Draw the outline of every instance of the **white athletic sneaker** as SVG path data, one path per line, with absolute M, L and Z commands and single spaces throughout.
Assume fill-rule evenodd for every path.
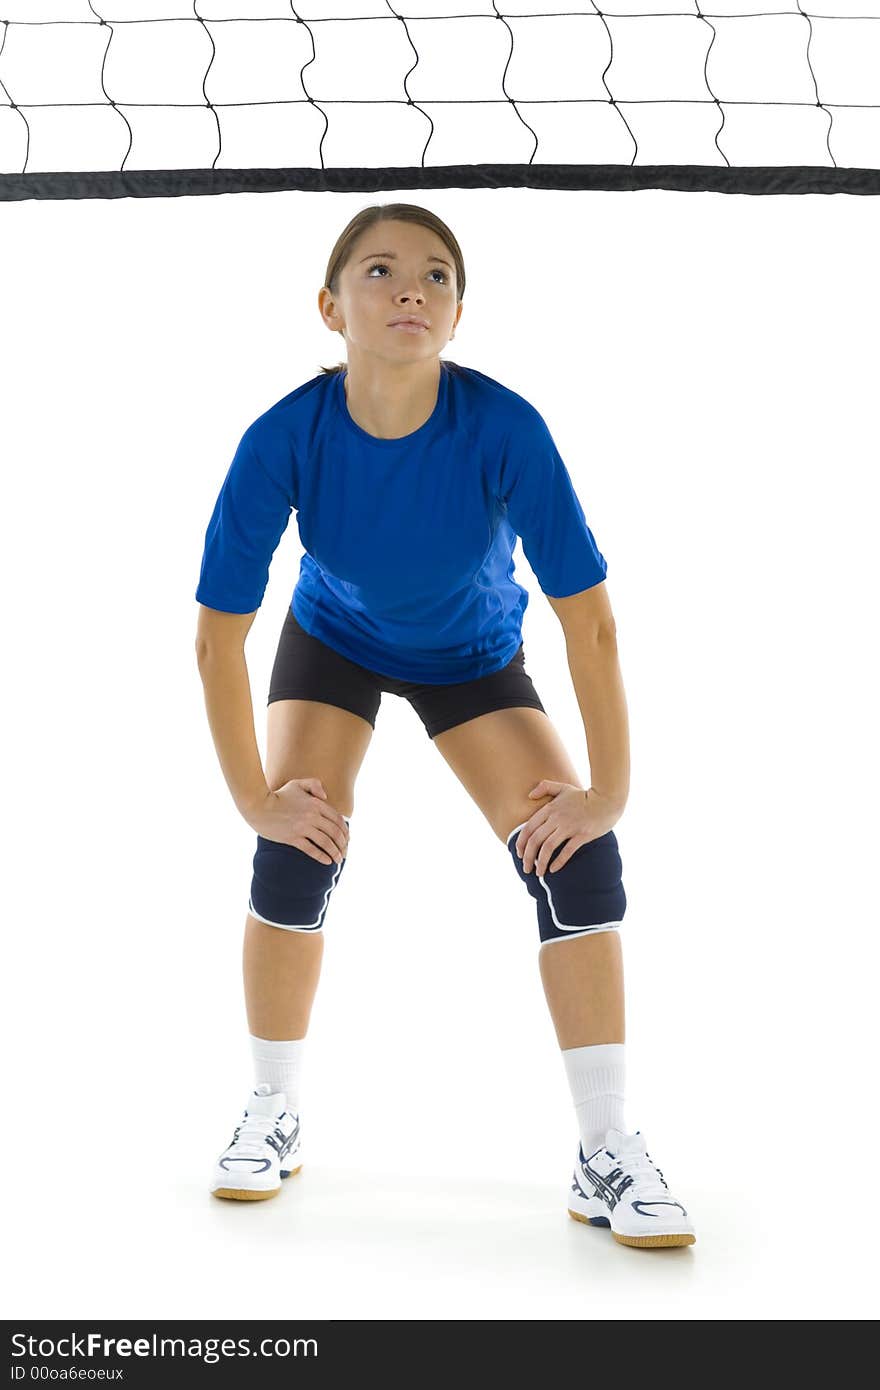
M 243 1118 L 235 1130 L 232 1141 L 216 1162 L 209 1190 L 217 1197 L 250 1200 L 266 1199 L 275 1195 L 281 1190 L 281 1180 L 299 1171 L 302 1165 L 299 1115 L 287 1111 L 284 1091 L 272 1092 L 268 1083 L 261 1083 L 251 1093 L 247 1101 Z
M 685 1207 L 671 1196 L 662 1173 L 650 1160 L 641 1132 L 627 1135 L 611 1127 L 605 1135 L 605 1143 L 586 1158 L 580 1144 L 569 1195 L 568 1210 L 573 1219 L 595 1226 L 610 1227 L 615 1239 L 627 1245 L 646 1247 L 684 1246 L 695 1243 L 695 1232 Z

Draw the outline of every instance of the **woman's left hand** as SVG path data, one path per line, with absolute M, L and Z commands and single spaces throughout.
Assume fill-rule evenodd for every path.
M 522 858 L 524 873 L 530 873 L 533 865 L 538 875 L 545 874 L 550 859 L 559 845 L 568 842 L 552 863 L 551 873 L 564 866 L 579 847 L 605 834 L 619 820 L 623 806 L 591 788 L 587 790 L 572 785 L 544 779 L 528 793 L 532 797 L 551 795 L 555 798 L 535 813 L 521 828 L 515 846 L 517 854 Z

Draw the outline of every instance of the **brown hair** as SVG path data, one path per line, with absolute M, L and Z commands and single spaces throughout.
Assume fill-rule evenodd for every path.
M 333 293 L 338 293 L 340 273 L 348 261 L 355 242 L 365 230 L 385 221 L 405 221 L 418 224 L 435 233 L 444 243 L 451 254 L 455 270 L 458 304 L 463 300 L 466 280 L 463 256 L 459 245 L 450 228 L 435 214 L 420 206 L 406 203 L 370 205 L 355 215 L 340 235 L 330 255 L 324 284 Z M 321 372 L 327 374 L 346 371 L 346 363 L 340 363 L 332 367 L 321 367 Z

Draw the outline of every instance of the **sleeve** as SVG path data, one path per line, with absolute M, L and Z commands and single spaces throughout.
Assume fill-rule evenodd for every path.
M 232 613 L 250 613 L 259 608 L 268 582 L 270 562 L 295 506 L 293 466 L 289 451 L 271 443 L 260 451 L 250 426 L 241 439 L 215 504 L 206 532 L 199 580 L 195 595 L 197 601 L 205 606 Z
M 552 597 L 565 597 L 594 586 L 605 578 L 607 570 L 606 560 L 598 549 L 567 470 L 543 417 L 530 405 L 506 438 L 501 469 L 501 500 L 507 508 L 508 521 L 522 542 L 524 552 L 544 593 Z

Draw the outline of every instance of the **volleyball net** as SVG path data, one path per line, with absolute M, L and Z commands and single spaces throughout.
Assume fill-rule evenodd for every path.
M 383 188 L 512 187 L 631 190 L 649 188 L 750 193 L 880 192 L 880 0 L 825 0 L 820 12 L 788 0 L 715 0 L 704 10 L 696 0 L 583 0 L 538 12 L 532 4 L 478 0 L 309 0 L 304 6 L 273 0 L 4 0 L 0 31 L 0 199 L 166 196 L 288 189 L 372 192 Z

